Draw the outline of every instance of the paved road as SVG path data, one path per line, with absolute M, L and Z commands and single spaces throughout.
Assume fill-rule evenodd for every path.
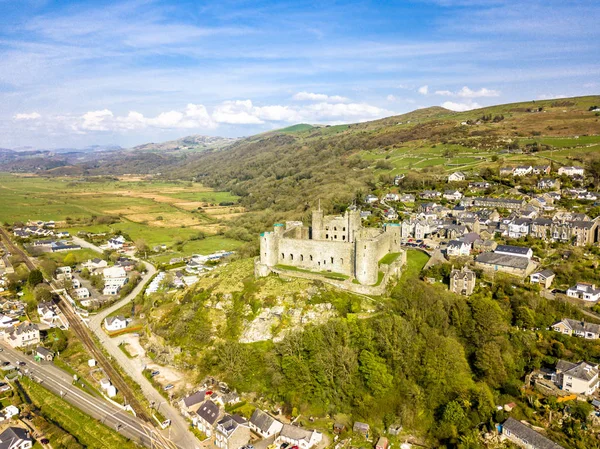
M 7 361 L 16 366 L 18 361 L 25 362 L 26 366 L 20 367 L 22 372 L 28 371 L 26 375 L 30 377 L 52 392 L 63 397 L 63 399 L 93 418 L 97 419 L 132 440 L 149 448 L 157 448 L 166 449 L 171 446 L 165 443 L 162 438 L 157 434 L 155 430 L 140 420 L 116 406 L 102 399 L 85 392 L 72 385 L 73 380 L 72 376 L 48 362 L 36 362 L 32 358 L 3 345 L 3 350 L 0 354 L 0 360 L 3 362 Z
M 201 448 L 201 443 L 189 429 L 189 424 L 176 408 L 171 405 L 154 387 L 142 373 L 143 367 L 139 359 L 129 359 L 118 346 L 118 339 L 111 339 L 101 328 L 102 322 L 106 316 L 132 301 L 142 290 L 149 279 L 156 273 L 156 269 L 149 263 L 141 261 L 146 267 L 147 273 L 133 291 L 124 298 L 113 305 L 90 317 L 88 325 L 108 353 L 135 382 L 139 384 L 145 397 L 148 401 L 157 405 L 161 414 L 171 420 L 170 433 L 170 440 L 185 449 Z M 79 238 L 73 238 L 76 244 L 103 253 L 100 248 Z

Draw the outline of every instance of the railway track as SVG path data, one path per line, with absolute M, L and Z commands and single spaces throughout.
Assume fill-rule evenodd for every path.
M 147 414 L 145 410 L 135 396 L 132 390 L 120 374 L 112 365 L 104 353 L 99 349 L 82 320 L 73 310 L 69 302 L 61 295 L 59 295 L 58 305 L 68 321 L 70 326 L 89 352 L 96 360 L 105 373 L 118 390 L 122 393 L 125 399 L 140 419 L 153 424 L 153 422 Z M 12 242 L 9 235 L 6 230 L 0 227 L 0 236 L 6 247 L 13 255 L 20 255 L 29 270 L 37 269 L 36 265 L 24 251 Z M 57 286 L 48 283 L 54 290 L 58 290 Z

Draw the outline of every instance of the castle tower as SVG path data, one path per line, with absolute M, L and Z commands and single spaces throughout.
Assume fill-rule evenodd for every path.
M 323 220 L 324 217 L 323 212 L 320 208 L 312 212 L 312 226 L 311 224 L 312 237 L 310 237 L 314 240 L 324 240 L 325 236 Z
M 359 283 L 363 285 L 373 285 L 377 283 L 378 277 L 378 255 L 377 244 L 374 240 L 368 239 L 358 239 L 355 243 L 355 276 Z
M 345 212 L 345 218 L 347 222 L 348 236 L 348 242 L 354 242 L 358 233 L 362 226 L 360 215 L 360 210 L 351 210 Z

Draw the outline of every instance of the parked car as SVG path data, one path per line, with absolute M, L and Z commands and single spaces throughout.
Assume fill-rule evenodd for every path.
M 19 366 L 25 366 L 26 364 L 26 362 L 20 361 L 18 363 Z
M 155 370 L 157 371 L 153 371 L 151 374 L 151 377 L 153 377 L 161 373 L 159 372 L 161 371 Z
M 284 449 L 288 448 L 288 447 L 290 444 L 286 442 L 285 442 L 281 444 L 280 449 Z
M 171 384 L 166 385 L 163 389 L 164 391 L 168 391 L 174 388 L 175 387 Z

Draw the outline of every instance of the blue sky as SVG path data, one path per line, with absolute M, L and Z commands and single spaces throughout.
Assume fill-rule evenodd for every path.
M 243 136 L 300 122 L 329 124 L 369 120 L 438 104 L 456 110 L 516 101 L 600 93 L 600 3 L 596 0 L 426 0 L 369 2 L 319 1 L 272 2 L 268 1 L 88 1 L 0 0 L 0 147 L 67 147 L 114 143 L 124 146 L 197 134 Z

